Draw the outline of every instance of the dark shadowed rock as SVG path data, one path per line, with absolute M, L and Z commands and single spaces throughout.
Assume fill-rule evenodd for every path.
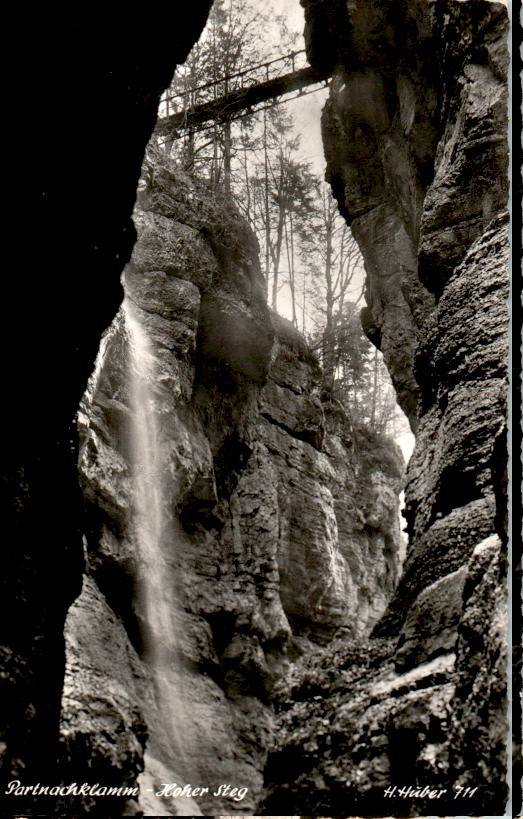
M 131 217 L 144 150 L 155 122 L 160 93 L 169 83 L 176 65 L 183 62 L 205 23 L 211 0 L 196 0 L 181 16 L 179 6 L 166 8 L 160 25 L 153 11 L 70 8 L 65 16 L 59 8 L 11 9 L 8 27 L 16 41 L 7 106 L 11 122 L 25 121 L 8 167 L 10 198 L 8 268 L 25 272 L 5 278 L 3 296 L 9 314 L 1 324 L 4 384 L 9 399 L 1 403 L 1 422 L 5 433 L 0 500 L 6 550 L 1 597 L 8 613 L 1 649 L 4 665 L 2 700 L 6 714 L 0 737 L 7 746 L 1 774 L 9 779 L 22 772 L 26 781 L 54 781 L 56 772 L 59 702 L 64 669 L 63 626 L 67 608 L 80 592 L 82 568 L 82 511 L 76 476 L 77 444 L 72 422 L 96 357 L 102 333 L 114 318 L 121 300 L 120 274 L 136 239 Z M 17 798 L 11 806 L 3 799 L 2 812 L 38 810 L 38 803 Z M 22 228 L 19 214 L 31 213 L 32 229 Z M 32 85 L 30 113 L 27 120 L 27 88 Z

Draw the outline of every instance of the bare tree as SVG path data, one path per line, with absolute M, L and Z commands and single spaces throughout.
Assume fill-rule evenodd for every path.
M 305 234 L 302 238 L 301 247 L 302 258 L 310 273 L 311 286 L 314 296 L 314 304 L 318 318 L 317 323 L 321 328 L 321 352 L 325 386 L 332 389 L 339 361 L 339 351 L 338 336 L 346 316 L 346 304 L 351 286 L 359 278 L 361 282 L 362 262 L 361 255 L 352 234 L 343 219 L 339 215 L 335 201 L 326 185 L 322 184 L 318 192 L 315 213 Z

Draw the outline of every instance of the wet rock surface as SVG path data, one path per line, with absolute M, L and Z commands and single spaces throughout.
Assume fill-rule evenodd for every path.
M 159 426 L 165 521 L 168 528 L 165 582 L 176 588 L 175 636 L 164 629 L 162 644 L 179 665 L 177 675 L 164 677 L 165 691 L 178 687 L 182 699 L 170 702 L 151 681 L 140 713 L 148 733 L 142 737 L 142 787 L 163 775 L 170 782 L 189 781 L 210 787 L 210 793 L 194 799 L 203 813 L 226 809 L 236 814 L 255 810 L 263 788 L 263 772 L 274 726 L 272 699 L 275 685 L 286 673 L 290 658 L 331 640 L 339 629 L 355 635 L 366 634 L 385 610 L 398 580 L 400 543 L 398 497 L 403 475 L 402 455 L 391 442 L 352 425 L 339 407 L 320 399 L 321 374 L 316 360 L 292 325 L 267 311 L 255 241 L 226 197 L 212 194 L 203 184 L 186 176 L 154 149 L 146 161 L 136 217 L 139 239 L 125 274 L 126 308 L 148 335 L 156 369 L 150 392 Z M 140 579 L 148 569 L 132 523 L 132 406 L 128 320 L 122 310 L 103 340 L 100 358 L 81 409 L 82 481 L 87 506 L 88 574 L 146 669 L 151 661 L 151 632 Z M 76 691 L 64 700 L 64 725 L 72 726 L 63 741 L 74 748 L 74 730 L 80 737 L 98 729 L 85 715 L 76 722 L 69 710 L 75 696 L 84 701 L 84 671 L 80 664 L 68 680 Z M 183 755 L 172 748 L 169 708 L 183 720 Z M 133 777 L 137 771 L 134 743 L 119 758 L 121 777 Z M 221 782 L 248 789 L 241 801 L 212 795 Z M 118 739 L 109 731 L 107 751 L 109 768 Z M 75 618 L 69 620 L 70 644 L 75 645 Z M 152 804 L 146 792 L 140 805 Z
M 65 783 L 85 782 L 85 771 L 89 771 L 88 781 L 108 787 L 121 786 L 132 787 L 141 768 L 147 729 L 143 716 L 143 701 L 148 697 L 147 672 L 130 641 L 122 622 L 115 614 L 91 578 L 86 576 L 82 592 L 68 612 L 65 629 L 66 637 L 66 664 L 61 715 L 61 750 L 60 769 Z M 106 797 L 102 799 L 88 797 L 63 800 L 62 809 L 91 813 L 101 812 L 100 801 L 104 810 L 119 811 L 130 799 Z

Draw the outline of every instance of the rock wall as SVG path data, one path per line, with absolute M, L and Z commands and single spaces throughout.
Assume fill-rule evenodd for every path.
M 407 470 L 406 507 L 410 542 L 402 577 L 386 613 L 375 626 L 373 636 L 393 640 L 393 682 L 374 728 L 378 759 L 369 745 L 312 754 L 309 764 L 322 788 L 320 798 L 285 780 L 269 791 L 269 808 L 290 791 L 289 812 L 343 813 L 343 780 L 362 811 L 421 815 L 432 810 L 427 801 L 389 803 L 382 795 L 387 784 L 438 783 L 450 790 L 456 785 L 478 785 L 476 802 L 453 809 L 502 814 L 506 795 L 506 539 L 506 421 L 508 292 L 507 143 L 507 7 L 502 2 L 349 2 L 334 0 L 304 0 L 307 49 L 312 64 L 332 73 L 331 90 L 322 121 L 328 180 L 362 251 L 367 274 L 366 301 L 361 321 L 370 339 L 381 348 L 400 401 L 417 432 L 415 449 Z M 421 689 L 407 725 L 403 718 L 403 684 L 410 688 L 410 674 Z M 358 732 L 372 720 L 375 707 L 367 681 L 362 696 L 368 698 L 354 724 Z M 300 738 L 296 726 L 284 744 L 275 746 L 275 767 L 293 742 L 307 749 L 308 733 Z M 444 703 L 430 681 L 434 663 L 445 692 Z M 395 756 L 399 736 L 406 766 L 397 766 Z M 379 683 L 387 664 L 373 673 Z M 352 708 L 350 694 L 346 692 L 348 713 Z
M 4 394 L 0 414 L 4 438 L 0 496 L 4 552 L 2 577 L 3 629 L 1 654 L 3 715 L 0 733 L 3 778 L 21 777 L 26 783 L 56 780 L 56 748 L 64 664 L 63 626 L 67 609 L 80 591 L 83 564 L 81 499 L 76 472 L 77 446 L 73 420 L 97 353 L 100 337 L 116 313 L 121 300 L 120 273 L 132 249 L 134 233 L 131 216 L 144 149 L 154 125 L 160 92 L 169 82 L 176 64 L 184 60 L 205 22 L 211 0 L 197 0 L 180 16 L 180 8 L 165 9 L 160 26 L 152 11 L 72 8 L 64 17 L 60 9 L 11 9 L 9 24 L 16 56 L 11 66 L 6 112 L 17 134 L 6 169 L 6 188 L 9 192 L 5 265 L 13 274 L 5 278 L 3 296 L 7 314 L 1 324 Z M 28 807 L 20 797 L 1 807 L 6 812 L 24 812 Z M 28 806 L 37 810 L 35 799 Z
M 145 164 L 136 218 L 139 239 L 125 274 L 126 308 L 148 335 L 156 365 L 152 403 L 160 425 L 165 520 L 168 526 L 165 584 L 177 588 L 173 630 L 163 629 L 161 641 L 177 662 L 181 700 L 170 704 L 177 713 L 182 713 L 184 692 L 191 692 L 182 754 L 170 747 L 166 689 L 159 691 L 151 669 L 150 626 L 140 590 L 147 567 L 132 521 L 132 410 L 129 325 L 122 310 L 105 336 L 97 368 L 82 406 L 82 481 L 87 504 L 87 581 L 67 620 L 67 667 L 62 719 L 64 762 L 77 778 L 98 759 L 97 781 L 133 781 L 145 755 L 141 808 L 149 782 L 191 781 L 214 787 L 226 781 L 249 791 L 242 801 L 203 795 L 189 810 L 251 812 L 258 805 L 273 721 L 271 702 L 275 685 L 290 661 L 312 645 L 327 643 L 339 630 L 356 635 L 368 632 L 386 608 L 398 580 L 400 538 L 397 501 L 403 473 L 401 454 L 391 442 L 354 427 L 339 405 L 320 401 L 320 371 L 316 360 L 294 328 L 266 308 L 255 239 L 228 200 L 185 176 L 161 153 L 152 149 Z M 105 646 L 113 620 L 123 649 L 108 669 Z M 111 694 L 100 700 L 92 681 L 106 679 Z M 170 800 L 149 809 L 176 809 Z M 104 739 L 99 739 L 102 716 L 105 724 Z

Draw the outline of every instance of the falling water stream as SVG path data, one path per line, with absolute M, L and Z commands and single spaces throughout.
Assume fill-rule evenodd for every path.
M 170 482 L 168 464 L 168 448 L 162 440 L 158 403 L 162 387 L 159 378 L 158 365 L 148 335 L 140 320 L 139 311 L 130 299 L 126 297 L 123 307 L 129 343 L 129 387 L 131 418 L 130 425 L 130 449 L 132 469 L 132 530 L 139 563 L 139 607 L 144 624 L 143 631 L 144 651 L 153 681 L 156 710 L 156 732 L 162 734 L 160 742 L 163 756 L 168 755 L 168 763 L 181 779 L 190 777 L 189 765 L 191 728 L 181 648 L 183 636 L 183 629 L 178 590 L 181 572 L 178 540 L 170 503 Z

